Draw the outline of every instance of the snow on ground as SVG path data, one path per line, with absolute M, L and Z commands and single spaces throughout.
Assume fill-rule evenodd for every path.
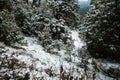
M 63 58 L 66 56 L 65 52 L 66 52 L 65 50 L 57 51 L 63 55 L 61 56 L 60 56 L 45 52 L 43 47 L 39 44 L 39 42 L 36 38 L 30 37 L 26 37 L 25 40 L 27 43 L 27 45 L 22 46 L 23 50 L 22 49 L 18 50 L 10 47 L 6 47 L 6 49 L 0 51 L 7 51 L 4 53 L 0 54 L 0 58 L 3 59 L 9 58 L 7 59 L 11 60 L 13 58 L 18 60 L 18 63 L 22 63 L 22 66 L 20 68 L 13 70 L 10 71 L 9 69 L 5 67 L 1 68 L 0 73 L 0 75 L 3 75 L 3 73 L 7 72 L 7 74 L 12 75 L 12 72 L 15 71 L 16 71 L 16 74 L 23 76 L 27 73 L 31 74 L 30 75 L 30 80 L 37 80 L 35 79 L 42 80 L 60 80 L 60 79 L 64 80 L 65 78 L 67 79 L 65 80 L 70 80 L 71 77 L 75 78 L 72 80 L 79 80 L 83 78 L 83 80 L 93 80 L 94 76 L 97 77 L 94 79 L 99 80 L 113 80 L 113 79 L 108 77 L 101 73 L 96 71 L 97 70 L 93 68 L 96 66 L 92 64 L 94 59 L 90 58 L 89 60 L 88 58 L 87 64 L 82 58 L 78 56 L 79 53 L 76 51 L 82 48 L 85 44 L 85 43 L 80 40 L 79 36 L 77 31 L 71 31 L 71 36 L 74 43 L 75 48 L 73 49 L 73 53 L 78 55 L 77 56 L 71 55 L 71 57 L 72 61 L 67 61 Z M 109 63 L 107 65 L 111 66 L 116 65 Z M 1 45 L 5 46 L 4 44 L 0 43 L 0 47 Z M 6 54 L 8 57 L 5 58 Z M 2 64 L 1 62 L 0 60 L 0 64 Z M 64 79 L 62 79 L 63 77 L 64 75 Z M 105 63 L 104 66 L 106 66 Z M 68 57 L 70 57 L 69 55 Z M 79 67 L 78 65 L 79 63 Z M 69 76 L 69 79 L 68 78 Z
M 53 69 L 56 74 L 60 74 L 60 66 L 62 65 L 64 66 L 64 70 L 67 72 L 69 72 L 74 66 L 75 68 L 78 67 L 73 65 L 75 64 L 71 63 L 70 63 L 66 61 L 61 57 L 56 55 L 53 55 L 44 51 L 42 46 L 37 43 L 37 39 L 28 37 L 26 39 L 28 44 L 27 46 L 23 46 L 23 49 L 24 47 L 27 51 L 27 53 L 31 54 L 34 59 L 36 59 L 38 60 L 34 62 L 34 66 L 39 70 L 39 71 L 44 70 L 50 68 Z M 21 56 L 23 55 L 19 56 L 18 55 L 18 59 L 22 61 L 26 62 L 26 64 L 31 65 L 31 62 L 33 65 L 33 62 L 29 61 L 30 60 L 29 57 L 23 56 L 25 55 Z M 49 77 L 48 78 L 47 80 L 50 80 L 50 77 L 48 75 L 44 74 L 44 71 L 43 72 L 43 74 L 39 75 L 41 77 L 42 75 L 47 77 L 45 78 Z M 73 72 L 72 74 L 75 74 L 75 76 L 79 76 L 80 73 L 75 72 L 75 73 Z M 61 53 L 64 53 L 64 51 L 62 52 L 61 50 Z M 60 77 L 58 76 L 57 76 L 58 78 Z M 57 79 L 56 77 L 55 80 Z M 81 69 L 80 71 L 82 71 Z M 52 78 L 51 80 L 53 80 Z
M 3 53 L 9 55 L 9 57 L 13 54 L 8 54 L 13 52 L 17 53 L 13 56 L 16 60 L 17 58 L 20 62 L 24 62 L 28 68 L 32 66 L 35 68 L 31 71 L 29 69 L 25 70 L 22 71 L 23 75 L 24 74 L 28 72 L 30 72 L 30 76 L 31 80 L 33 80 L 33 76 L 39 78 L 44 77 L 45 79 L 46 80 L 59 80 L 60 78 L 60 76 L 61 72 L 60 74 L 61 67 L 62 65 L 64 73 L 67 75 L 70 73 L 72 74 L 69 74 L 75 77 L 76 75 L 76 77 L 80 75 L 78 74 L 83 74 L 82 70 L 83 72 L 83 69 L 82 68 L 78 68 L 75 64 L 74 66 L 74 63 L 68 62 L 65 60 L 64 61 L 65 52 L 66 51 L 62 50 L 58 52 L 64 55 L 61 56 L 53 55 L 44 51 L 44 48 L 39 44 L 37 39 L 35 38 L 30 37 L 26 37 L 25 40 L 26 42 L 27 40 L 27 44 L 28 45 L 24 46 L 21 47 L 25 49 L 23 51 L 21 50 L 18 51 L 12 48 L 8 47 L 6 47 L 10 50 L 6 53 Z M 51 69 L 52 74 L 51 75 L 55 77 L 53 78 L 52 76 L 51 78 L 49 73 L 46 73 L 50 71 Z M 49 71 L 46 72 L 47 68 Z
M 79 33 L 76 31 L 71 31 L 72 35 L 72 39 L 74 40 L 75 49 L 79 49 L 83 47 L 85 45 L 84 41 L 83 43 L 79 37 Z

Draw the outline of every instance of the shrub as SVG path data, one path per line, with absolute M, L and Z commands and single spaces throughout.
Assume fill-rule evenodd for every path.
M 23 40 L 23 38 L 20 28 L 16 25 L 14 17 L 14 14 L 11 14 L 13 13 L 6 10 L 2 11 L 0 13 L 1 18 L 0 19 L 1 19 L 0 28 L 0 41 L 3 41 L 5 44 L 10 45 L 12 44 L 10 43 L 14 43 L 20 41 L 22 38 Z

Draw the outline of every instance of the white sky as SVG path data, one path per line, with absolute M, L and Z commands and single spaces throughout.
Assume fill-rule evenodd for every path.
M 80 1 L 90 1 L 88 0 L 77 0 Z

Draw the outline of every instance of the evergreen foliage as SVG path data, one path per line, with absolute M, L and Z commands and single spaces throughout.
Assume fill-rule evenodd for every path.
M 14 43 L 17 42 L 22 39 L 23 39 L 23 37 L 20 29 L 16 24 L 15 20 L 14 19 L 14 14 L 12 14 L 12 12 L 7 11 L 9 10 L 3 10 L 5 11 L 1 11 L 0 14 L 1 18 L 0 16 L 0 22 L 1 20 L 0 25 L 0 41 L 3 41 L 5 44 L 10 45 L 12 44 L 10 43 Z
M 91 55 L 97 58 L 103 58 L 105 59 L 119 61 L 120 59 L 120 0 L 103 0 L 105 1 L 101 0 L 97 1 L 98 0 L 93 0 L 93 2 L 91 3 L 93 3 L 92 7 L 84 20 L 84 21 L 86 28 L 86 34 L 88 49 Z

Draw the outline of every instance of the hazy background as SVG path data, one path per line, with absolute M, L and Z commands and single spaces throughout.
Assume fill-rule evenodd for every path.
M 89 10 L 90 6 L 90 2 L 92 1 L 88 0 L 78 0 L 79 2 L 80 8 L 80 12 L 78 12 L 82 15 L 87 14 L 85 13 Z

